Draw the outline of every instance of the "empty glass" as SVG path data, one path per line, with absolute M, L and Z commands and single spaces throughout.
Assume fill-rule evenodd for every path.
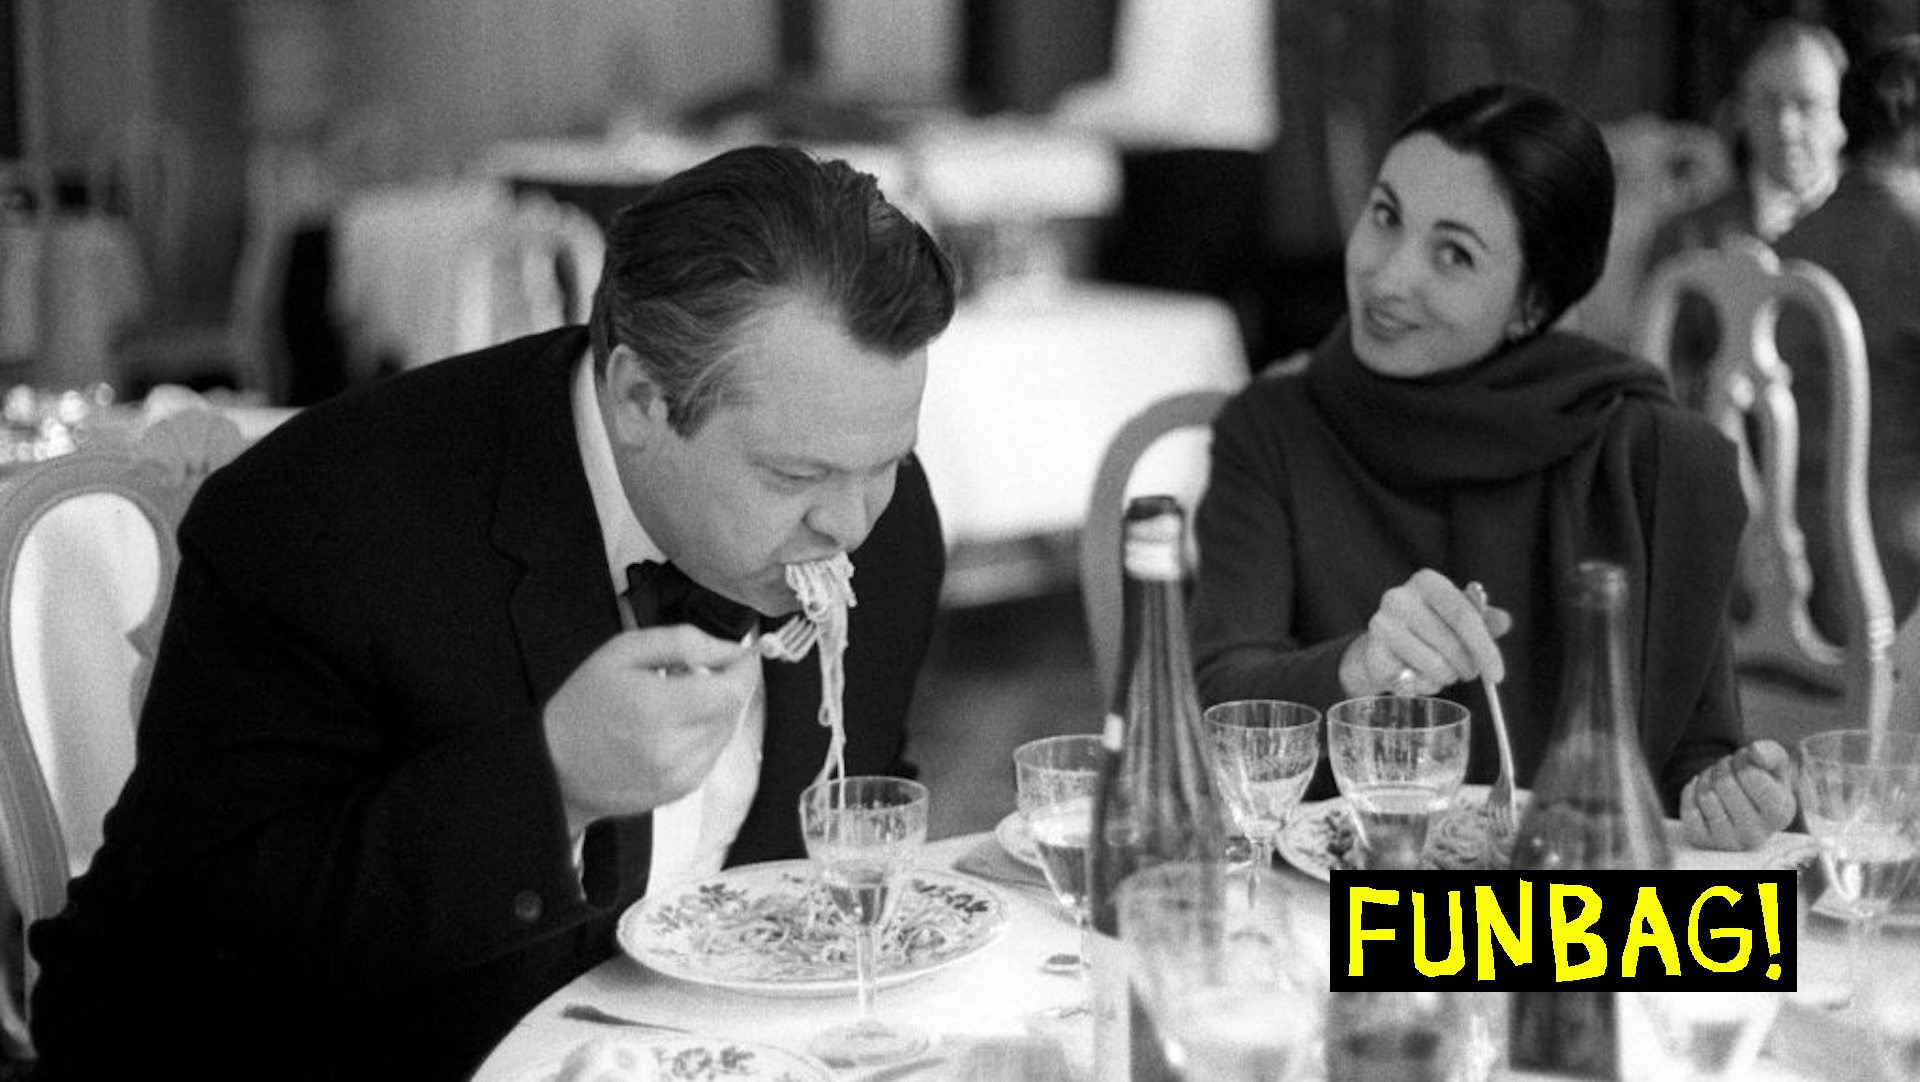
M 1782 992 L 1689 990 L 1685 991 L 1643 991 L 1636 993 L 1664 1056 L 1685 1071 L 1684 1080 L 1738 1079 L 1748 1077 L 1784 998 Z
M 1332 773 L 1349 809 L 1356 836 L 1355 851 L 1359 867 L 1377 869 L 1411 869 L 1419 866 L 1431 821 L 1448 808 L 1466 773 L 1471 719 L 1466 707 L 1446 699 L 1384 695 L 1346 700 L 1332 706 L 1327 713 L 1327 736 Z
M 1318 1044 L 1326 978 L 1324 945 L 1317 949 L 1295 935 L 1287 916 L 1284 883 L 1271 869 L 1255 867 L 1249 873 L 1262 881 L 1258 891 L 1229 889 L 1231 874 L 1224 863 L 1170 862 L 1136 872 L 1123 881 L 1118 892 L 1119 933 L 1130 960 L 1133 981 L 1157 1029 L 1169 1063 L 1191 1082 L 1281 1082 L 1318 1073 Z
M 1270 868 L 1277 839 L 1312 777 L 1320 752 L 1320 711 L 1303 704 L 1277 700 L 1244 700 L 1220 703 L 1208 708 L 1203 715 L 1215 779 L 1237 826 L 1253 845 L 1255 868 Z M 1249 890 L 1260 880 L 1255 875 L 1249 878 Z
M 876 933 L 891 911 L 897 877 L 915 863 L 927 832 L 928 790 L 917 782 L 900 778 L 865 776 L 831 780 L 811 786 L 800 795 L 801 828 L 808 854 L 840 913 L 855 926 L 859 1020 L 821 1032 L 810 1044 L 810 1051 L 835 1067 L 889 1063 L 918 1056 L 930 1045 L 925 1034 L 909 1026 L 879 1020 L 874 1009 Z

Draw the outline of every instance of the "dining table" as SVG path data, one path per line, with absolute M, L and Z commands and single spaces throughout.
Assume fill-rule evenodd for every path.
M 1198 390 L 1237 391 L 1251 379 L 1244 343 L 1232 309 L 1216 297 L 1071 278 L 1034 295 L 1010 299 L 975 297 L 961 304 L 950 325 L 931 345 L 917 450 L 941 515 L 950 562 L 943 600 L 952 606 L 992 602 L 1066 586 L 1044 560 L 1048 539 L 1074 538 L 1085 520 L 1096 474 L 1110 442 L 1131 418 L 1162 398 Z M 1172 434 L 1149 450 L 1133 473 L 1129 491 L 1170 493 L 1192 506 L 1205 482 L 1207 433 L 1196 431 Z
M 1002 901 L 1008 919 L 996 936 L 961 960 L 878 991 L 877 1010 L 884 1019 L 916 1025 L 933 1039 L 930 1052 L 902 1065 L 831 1070 L 811 1060 L 816 1077 L 862 1082 L 931 1082 L 944 1079 L 1036 1077 L 1091 1082 L 1090 1021 L 1033 1024 L 1036 1013 L 1084 1001 L 1080 977 L 1048 969 L 1050 956 L 1077 951 L 1077 930 L 1023 853 L 1010 817 L 992 831 L 952 836 L 925 844 L 919 865 L 937 874 L 961 877 Z M 502 1038 L 473 1076 L 474 1082 L 551 1082 L 569 1053 L 596 1039 L 646 1038 L 652 1032 L 606 1022 L 609 1016 L 676 1028 L 719 1041 L 751 1042 L 802 1056 L 812 1035 L 856 1015 L 853 995 L 773 996 L 664 975 L 622 953 L 580 975 L 535 1006 Z M 1761 1082 L 1866 1082 L 1884 1077 L 1857 1013 L 1840 1009 L 1847 986 L 1845 924 L 1827 913 L 1824 901 L 1803 899 L 1798 909 L 1798 989 L 1786 995 L 1759 1058 L 1745 1077 Z M 1676 845 L 1676 867 L 1703 869 L 1775 867 L 1809 860 L 1815 849 L 1807 835 L 1782 832 L 1753 852 L 1729 854 Z M 1277 864 L 1294 930 L 1308 943 L 1325 943 L 1332 890 L 1324 874 Z M 1919 929 L 1885 932 L 1874 953 L 1874 969 L 1894 972 L 1920 969 Z M 1469 1018 L 1503 1019 L 1504 993 L 1470 992 Z M 1487 1077 L 1521 1082 L 1545 1077 L 1501 1066 L 1499 1056 Z M 1004 1070 L 1005 1063 L 1047 1063 L 1045 1072 Z M 1008 1059 L 1009 1051 L 1058 1050 L 1044 1058 Z M 1920 1012 L 1920 997 L 1896 1001 L 1891 1010 Z

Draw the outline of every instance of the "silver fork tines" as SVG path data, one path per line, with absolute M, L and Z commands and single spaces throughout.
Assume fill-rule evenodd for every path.
M 755 649 L 765 659 L 787 662 L 796 662 L 804 658 L 813 648 L 818 638 L 818 627 L 803 615 L 797 615 L 774 631 L 761 634 L 755 642 Z

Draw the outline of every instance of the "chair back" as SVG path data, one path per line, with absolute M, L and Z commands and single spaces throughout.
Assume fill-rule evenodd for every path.
M 1745 673 L 1776 673 L 1839 697 L 1849 725 L 1878 728 L 1886 724 L 1891 695 L 1889 648 L 1895 632 L 1891 606 L 1870 523 L 1866 479 L 1869 392 L 1866 354 L 1859 317 L 1842 287 L 1821 267 L 1799 260 L 1782 261 L 1759 241 L 1735 239 L 1718 248 L 1687 251 L 1659 265 L 1649 281 L 1638 347 L 1643 355 L 1665 365 L 1681 297 L 1698 294 L 1712 307 L 1720 328 L 1720 344 L 1707 369 L 1704 409 L 1714 424 L 1736 444 L 1750 515 L 1741 546 L 1740 580 L 1753 608 L 1735 627 L 1736 665 Z M 1845 648 L 1828 639 L 1813 622 L 1808 606 L 1813 577 L 1795 504 L 1800 430 L 1790 371 L 1777 350 L 1775 333 L 1781 308 L 1789 303 L 1807 310 L 1818 324 L 1830 380 L 1824 506 L 1812 511 L 1831 541 Z
M 604 240 L 598 227 L 584 211 L 544 196 L 520 198 L 505 217 L 480 224 L 466 238 L 456 264 L 456 351 L 475 350 L 567 323 L 585 323 L 604 260 Z
M 184 271 L 194 154 L 186 133 L 175 124 L 149 116 L 135 116 L 110 126 L 91 146 L 87 167 L 88 206 L 96 213 L 116 213 L 125 218 L 133 230 L 151 278 L 157 285 L 179 281 Z
M 1112 697 L 1121 664 L 1123 585 L 1121 567 L 1122 518 L 1137 468 L 1162 439 L 1183 429 L 1206 429 L 1233 394 L 1220 390 L 1198 390 L 1170 395 L 1152 403 L 1129 419 L 1109 442 L 1097 469 L 1080 538 L 1079 565 L 1083 610 L 1101 696 Z M 1156 491 L 1176 490 L 1190 511 L 1204 485 L 1204 455 L 1190 477 L 1154 476 Z
M 63 909 L 70 877 L 85 869 L 100 841 L 101 822 L 132 768 L 136 720 L 146 690 L 179 559 L 175 529 L 204 476 L 236 456 L 248 442 L 233 421 L 208 409 L 188 409 L 153 421 L 127 447 L 86 449 L 35 464 L 0 484 L 0 736 L 0 879 L 27 927 Z M 29 992 L 37 972 L 30 957 L 24 971 Z
M 45 268 L 57 203 L 54 170 L 38 160 L 0 159 L 0 365 L 26 364 L 40 359 L 45 343 L 49 303 Z

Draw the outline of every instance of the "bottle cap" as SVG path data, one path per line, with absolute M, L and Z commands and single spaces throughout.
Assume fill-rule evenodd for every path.
M 1123 564 L 1127 573 L 1136 578 L 1160 581 L 1179 581 L 1184 575 L 1183 548 L 1184 514 L 1179 502 L 1171 496 L 1157 495 L 1139 497 L 1129 502 L 1124 518 Z

